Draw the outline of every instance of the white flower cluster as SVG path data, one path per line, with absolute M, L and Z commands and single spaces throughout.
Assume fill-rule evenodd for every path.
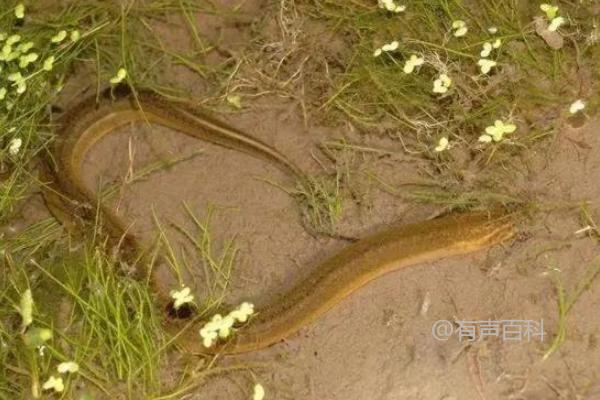
M 479 137 L 479 141 L 484 143 L 488 143 L 493 141 L 498 142 L 503 140 L 505 134 L 513 133 L 517 128 L 515 124 L 510 123 L 506 123 L 501 120 L 496 120 L 493 125 L 486 127 L 485 133 Z
M 0 32 L 0 74 L 4 72 L 4 75 L 0 75 L 0 101 L 4 100 L 7 96 L 11 94 L 11 88 L 14 88 L 14 92 L 17 96 L 23 94 L 27 89 L 27 81 L 32 77 L 43 71 L 51 71 L 55 60 L 55 56 L 49 56 L 43 60 L 40 66 L 37 62 L 40 58 L 40 53 L 35 49 L 36 45 L 33 41 L 28 41 L 19 34 L 15 33 Z M 58 45 L 67 37 L 67 31 L 62 30 L 50 39 L 51 44 Z M 25 15 L 25 8 L 23 4 L 18 4 L 14 10 L 15 16 L 19 19 L 23 19 Z M 81 36 L 79 31 L 75 30 L 70 33 L 70 40 L 74 42 L 78 41 Z M 13 103 L 8 101 L 6 104 L 7 109 L 12 109 Z
M 517 130 L 517 125 L 497 119 L 494 124 L 486 127 L 484 133 L 478 139 L 481 143 L 499 142 L 503 141 L 506 135 L 513 133 Z M 483 43 L 482 49 L 479 53 L 480 57 L 477 64 L 482 74 L 487 76 L 499 62 L 489 58 L 493 52 L 502 46 L 502 38 L 496 38 Z M 545 13 L 548 21 L 548 31 L 555 31 L 567 22 L 565 18 L 557 15 L 560 7 L 544 3 L 540 5 L 540 9 Z M 433 93 L 443 95 L 448 92 L 453 82 L 447 71 L 438 69 L 438 75 L 433 82 Z M 414 54 L 405 60 L 403 70 L 404 74 L 410 74 L 425 63 L 424 57 Z M 462 20 L 452 20 L 450 31 L 454 37 L 463 37 L 468 33 L 469 29 L 466 22 Z M 395 40 L 374 50 L 373 57 L 379 57 L 383 52 L 390 53 L 399 49 L 399 42 Z M 378 0 L 379 7 L 391 11 L 405 11 L 405 6 L 399 6 L 392 0 Z M 446 135 L 438 139 L 437 145 L 434 147 L 434 151 L 440 153 L 453 147 Z M 577 100 L 570 105 L 569 110 L 570 114 L 576 114 L 582 111 L 586 106 L 584 100 Z M 495 26 L 489 26 L 486 31 L 493 36 L 500 30 Z
M 200 329 L 199 333 L 203 340 L 203 345 L 208 348 L 212 346 L 218 338 L 224 339 L 230 335 L 233 327 L 236 322 L 245 323 L 248 319 L 248 317 L 254 313 L 254 305 L 244 301 L 240 306 L 224 317 L 219 314 L 214 315 L 211 320 Z
M 64 391 L 64 383 L 62 377 L 55 377 L 53 374 L 42 386 L 43 390 L 53 390 L 59 393 Z M 71 360 L 66 362 L 60 363 L 57 367 L 57 371 L 61 374 L 71 373 L 75 373 L 79 371 L 79 365 Z
M 27 92 L 29 86 L 35 87 L 40 82 L 45 82 L 49 79 L 44 75 L 53 70 L 56 59 L 60 57 L 65 47 L 76 42 L 82 37 L 78 30 L 73 30 L 69 33 L 65 30 L 61 30 L 53 36 L 48 38 L 46 43 L 38 43 L 19 33 L 13 32 L 0 31 L 0 108 L 9 111 L 13 109 L 23 94 Z M 17 136 L 9 139 L 7 150 L 10 156 L 16 156 L 21 150 L 24 143 L 23 139 Z M 18 3 L 13 10 L 15 18 L 22 21 L 25 17 L 26 9 L 23 3 Z M 63 43 L 68 35 L 71 43 Z M 10 128 L 7 133 L 13 132 L 16 128 Z M 42 79 L 34 80 L 35 76 Z

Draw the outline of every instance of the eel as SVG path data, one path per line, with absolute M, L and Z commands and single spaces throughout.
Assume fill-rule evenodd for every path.
M 456 213 L 409 225 L 393 224 L 388 228 L 350 244 L 312 269 L 311 273 L 290 290 L 267 304 L 226 342 L 206 349 L 199 335 L 199 317 L 189 321 L 166 318 L 166 327 L 180 346 L 191 353 L 204 354 L 236 354 L 260 350 L 288 338 L 321 316 L 352 293 L 382 275 L 411 266 L 478 251 L 500 243 L 512 237 L 515 231 L 513 217 L 498 210 L 491 212 L 476 212 Z M 151 92 L 122 93 L 115 99 L 110 92 L 105 92 L 98 98 L 90 98 L 63 113 L 56 122 L 57 137 L 41 169 L 45 182 L 43 194 L 51 213 L 68 228 L 75 228 L 101 214 L 101 221 L 113 243 L 119 246 L 121 256 L 136 264 L 140 278 L 149 272 L 141 255 L 143 251 L 140 240 L 128 232 L 126 224 L 84 184 L 81 172 L 85 156 L 99 140 L 124 125 L 143 122 L 161 125 L 198 139 L 204 140 L 224 147 L 241 151 L 274 164 L 300 184 L 308 182 L 305 174 L 293 162 L 268 144 L 210 117 L 197 107 L 170 101 Z M 170 297 L 150 272 L 154 289 L 161 305 L 168 309 Z

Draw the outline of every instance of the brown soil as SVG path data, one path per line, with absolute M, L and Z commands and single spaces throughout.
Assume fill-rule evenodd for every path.
M 565 128 L 547 153 L 529 154 L 522 179 L 532 197 L 557 206 L 523 227 L 519 238 L 510 244 L 468 257 L 423 265 L 385 277 L 356 293 L 315 324 L 283 343 L 261 352 L 236 358 L 251 364 L 259 359 L 268 366 L 255 372 L 267 388 L 270 398 L 286 399 L 452 399 L 574 399 L 588 392 L 599 379 L 600 351 L 597 344 L 600 325 L 596 311 L 600 303 L 600 287 L 594 286 L 580 298 L 568 319 L 568 340 L 547 362 L 541 359 L 556 330 L 557 314 L 555 286 L 546 274 L 550 265 L 560 267 L 567 289 L 571 292 L 596 254 L 597 240 L 573 233 L 582 227 L 576 207 L 558 207 L 595 199 L 600 193 L 593 180 L 600 172 L 600 139 L 594 133 L 600 122 L 592 121 L 579 130 Z M 95 148 L 84 166 L 91 184 L 100 177 L 106 181 L 127 174 L 129 139 L 134 150 L 134 167 L 202 149 L 200 156 L 153 175 L 148 180 L 128 185 L 119 203 L 119 213 L 133 223 L 133 231 L 149 239 L 156 231 L 151 209 L 166 226 L 171 222 L 191 228 L 189 219 L 182 211 L 182 201 L 202 217 L 210 203 L 218 207 L 212 227 L 217 244 L 234 235 L 240 251 L 226 302 L 235 304 L 248 299 L 259 305 L 309 273 L 317 261 L 343 247 L 345 242 L 331 239 L 316 239 L 307 234 L 300 223 L 297 206 L 287 194 L 259 178 L 290 184 L 279 172 L 263 162 L 237 152 L 202 143 L 156 127 L 137 126 L 108 137 Z M 312 169 L 304 156 L 322 135 L 318 129 L 305 129 L 300 118 L 265 107 L 258 118 L 254 111 L 228 118 L 232 124 L 272 143 L 307 169 Z M 430 332 L 434 321 L 441 320 L 544 320 L 546 335 L 544 342 L 504 343 L 498 339 L 469 343 L 435 340 Z M 372 191 L 373 207 L 348 211 L 341 226 L 344 234 L 363 236 L 381 225 L 398 220 L 409 223 L 427 218 L 433 211 L 427 207 L 410 207 L 384 191 Z M 245 399 L 251 386 L 248 373 L 237 373 L 209 381 L 192 399 Z M 387 175 L 394 166 L 384 161 L 370 165 L 372 172 Z M 202 271 L 191 263 L 201 299 Z M 185 243 L 171 230 L 173 243 Z M 423 303 L 430 304 L 425 313 Z

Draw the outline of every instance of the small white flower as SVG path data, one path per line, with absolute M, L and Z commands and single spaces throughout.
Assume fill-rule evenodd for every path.
M 477 62 L 480 67 L 482 73 L 484 74 L 488 74 L 491 70 L 491 68 L 496 66 L 498 62 L 491 60 L 485 59 L 481 59 Z
M 7 76 L 7 79 L 12 82 L 17 82 L 23 79 L 23 78 L 20 72 L 15 72 L 17 73 L 12 73 Z
M 447 137 L 443 137 L 439 139 L 438 144 L 435 148 L 434 150 L 437 152 L 441 152 L 446 150 L 449 149 L 449 141 Z
M 189 287 L 185 287 L 179 291 L 174 290 L 170 292 L 171 298 L 175 300 L 173 306 L 176 310 L 184 304 L 193 302 L 194 298 Z
M 549 24 L 547 29 L 552 32 L 556 31 L 559 27 L 566 23 L 566 19 L 562 17 L 557 17 L 553 19 L 552 20 L 550 24 Z
M 8 44 L 4 44 L 4 45 L 1 52 L 4 59 L 10 54 L 12 53 L 12 46 Z
M 403 69 L 404 73 L 409 74 L 413 72 L 415 68 L 415 67 L 420 66 L 424 63 L 424 58 L 413 54 L 410 58 L 406 61 Z
M 447 92 L 452 83 L 451 79 L 445 74 L 440 74 L 439 76 L 434 82 L 433 92 L 442 94 Z
M 482 135 L 478 138 L 478 140 L 479 142 L 488 143 L 492 141 L 492 137 L 486 134 Z
M 489 142 L 493 141 L 498 142 L 502 140 L 504 135 L 509 133 L 513 133 L 516 129 L 516 124 L 506 124 L 500 120 L 495 120 L 494 125 L 486 127 L 485 134 L 479 137 L 479 142 Z
M 17 46 L 17 50 L 22 53 L 27 53 L 34 45 L 34 43 L 30 41 L 31 42 L 22 43 Z
M 219 326 L 218 332 L 218 336 L 221 338 L 226 338 L 230 335 L 231 331 L 231 329 L 235 323 L 235 319 L 230 315 L 226 315 L 222 320 Z
M 127 73 L 126 69 L 122 68 L 120 68 L 117 73 L 114 77 L 110 79 L 110 83 L 113 84 L 117 84 L 121 82 L 127 77 Z
M 399 42 L 397 41 L 392 41 L 391 43 L 385 44 L 381 47 L 375 50 L 373 54 L 374 58 L 379 56 L 384 52 L 388 52 L 395 51 L 399 46 Z
M 60 363 L 57 367 L 57 371 L 62 374 L 69 373 L 75 373 L 79 371 L 79 365 L 76 363 L 72 361 L 67 361 L 69 362 L 64 362 Z
M 16 59 L 20 56 L 20 52 L 17 50 L 13 51 L 11 51 L 11 53 L 6 56 L 3 60 L 8 62 Z
M 492 43 L 486 42 L 483 44 L 483 48 L 481 52 L 480 51 L 480 56 L 484 58 L 489 56 L 491 53 L 493 49 Z
M 452 22 L 452 27 L 455 31 L 453 33 L 455 37 L 461 37 L 465 35 L 467 33 L 468 29 L 465 22 L 461 20 L 457 20 Z
M 251 303 L 247 302 L 243 302 L 240 306 L 229 314 L 231 316 L 236 320 L 243 323 L 247 321 L 248 316 L 252 315 L 254 312 L 254 305 Z
M 436 93 L 443 94 L 447 92 L 448 90 L 448 88 L 442 85 L 440 80 L 438 79 L 434 81 L 434 85 L 433 92 Z
M 254 313 L 254 305 L 245 301 L 237 308 L 224 317 L 219 314 L 216 314 L 198 331 L 203 340 L 203 345 L 206 347 L 211 347 L 218 338 L 225 339 L 231 334 L 232 329 L 236 322 L 243 322 L 247 321 L 248 317 Z
M 491 34 L 496 34 L 498 32 L 498 28 L 496 26 L 492 26 L 487 29 L 487 31 Z
M 501 39 L 496 39 L 492 45 L 492 46 L 494 49 L 498 49 L 502 44 L 502 43 Z
M 16 90 L 18 94 L 21 94 L 25 92 L 27 88 L 26 82 L 24 80 L 22 81 L 17 82 L 17 90 Z
M 217 339 L 217 338 L 222 327 L 226 326 L 230 322 L 228 321 L 224 322 L 223 317 L 219 314 L 217 314 L 212 317 L 212 319 L 201 328 L 199 332 L 200 335 L 203 339 L 203 345 L 206 347 L 211 347 Z
M 43 390 L 48 390 L 52 389 L 56 392 L 63 392 L 64 388 L 64 384 L 62 378 L 56 378 L 52 375 L 42 386 Z
M 7 76 L 7 80 L 11 82 L 14 82 L 18 87 L 25 84 L 25 79 L 21 74 L 20 72 L 14 72 L 16 73 L 12 73 Z
M 388 11 L 397 13 L 402 12 L 406 10 L 406 6 L 404 5 L 399 5 L 394 2 L 394 0 L 378 0 L 378 4 L 379 8 L 383 8 L 387 10 Z
M 265 396 L 265 392 L 264 388 L 261 384 L 257 383 L 256 383 L 253 390 L 253 395 L 252 400 L 263 400 Z
M 19 19 L 23 19 L 25 14 L 25 7 L 23 3 L 19 3 L 15 8 L 14 11 L 15 17 Z
M 17 34 L 13 34 L 7 38 L 5 43 L 10 46 L 20 41 L 21 40 L 21 36 Z
M 51 38 L 51 42 L 54 43 L 59 43 L 63 41 L 66 37 L 67 35 L 67 31 L 65 30 L 61 30 L 55 35 Z
M 76 42 L 80 39 L 81 35 L 79 31 L 77 30 L 75 30 L 70 33 L 70 39 L 72 42 Z
M 220 327 L 223 320 L 223 317 L 219 314 L 215 314 L 209 322 L 204 326 L 207 330 L 214 331 L 218 331 Z
M 586 105 L 584 101 L 580 99 L 578 99 L 570 105 L 569 111 L 571 114 L 575 114 L 584 109 Z
M 44 61 L 42 69 L 46 71 L 50 71 L 53 69 L 53 65 L 55 61 L 55 57 L 54 56 L 50 56 Z
M 11 156 L 15 156 L 20 153 L 19 152 L 21 149 L 22 144 L 23 146 L 23 140 L 20 139 L 22 138 L 15 138 L 10 141 L 10 143 L 8 146 L 8 152 Z M 29 309 L 29 313 L 27 316 L 23 315 L 23 323 L 28 325 L 31 324 L 31 309 Z M 25 293 L 29 292 L 29 296 L 31 296 L 31 291 L 27 290 Z M 21 311 L 25 313 L 25 310 Z
M 552 20 L 556 17 L 558 10 L 558 6 L 553 6 L 545 3 L 540 5 L 540 7 L 541 11 L 545 12 L 548 19 L 548 20 Z
M 30 53 L 25 55 L 24 55 L 19 58 L 19 68 L 23 69 L 27 67 L 30 63 L 35 62 L 38 58 L 39 57 L 37 53 Z
M 382 46 L 381 49 L 386 52 L 395 51 L 399 46 L 399 42 L 397 41 L 393 41 L 389 43 Z
M 203 340 L 203 343 L 204 347 L 211 347 L 216 339 L 217 339 L 218 333 L 218 332 L 204 328 L 200 329 L 199 333 Z

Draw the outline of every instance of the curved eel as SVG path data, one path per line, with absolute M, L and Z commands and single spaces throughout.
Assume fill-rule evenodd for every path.
M 269 304 L 258 308 L 258 314 L 226 343 L 209 349 L 204 347 L 198 333 L 198 325 L 191 329 L 182 329 L 184 321 L 168 320 L 167 327 L 181 346 L 191 352 L 209 354 L 220 353 L 233 354 L 259 350 L 285 339 L 316 319 L 353 292 L 373 280 L 387 273 L 413 265 L 477 251 L 499 243 L 513 236 L 514 231 L 512 217 L 500 213 L 471 212 L 446 216 L 415 224 L 392 227 L 351 244 L 338 253 L 319 264 L 307 278 Z M 43 193 L 52 213 L 67 227 L 79 226 L 80 220 L 93 220 L 99 210 L 110 237 L 124 250 L 121 254 L 126 257 L 137 257 L 142 247 L 139 241 L 127 231 L 126 225 L 110 208 L 100 203 L 95 193 L 85 186 L 80 172 L 85 155 L 100 139 L 120 127 L 133 122 L 147 122 L 161 125 L 215 144 L 245 152 L 273 163 L 301 183 L 305 182 L 304 173 L 277 150 L 262 142 L 203 114 L 192 106 L 173 103 L 148 92 L 137 92 L 135 99 L 130 94 L 114 101 L 105 93 L 98 102 L 95 98 L 88 99 L 64 114 L 58 122 L 58 138 L 42 171 L 49 182 Z M 166 308 L 171 298 L 158 283 L 153 281 L 160 300 Z M 187 323 L 187 328 L 196 323 Z

